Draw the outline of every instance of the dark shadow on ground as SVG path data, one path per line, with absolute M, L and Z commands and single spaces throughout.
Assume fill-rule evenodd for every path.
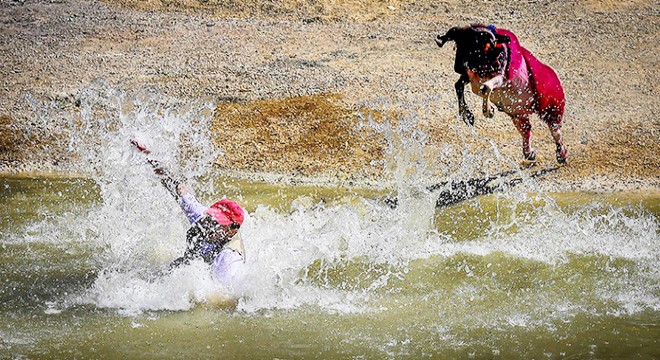
M 474 198 L 483 195 L 490 194 L 503 189 L 513 187 L 523 182 L 523 176 L 521 176 L 521 170 L 515 169 L 502 172 L 493 176 L 485 178 L 474 178 L 465 180 L 444 182 L 429 186 L 425 189 L 430 193 L 439 192 L 436 202 L 436 207 L 444 207 Z M 558 166 L 550 168 L 542 169 L 532 172 L 529 176 L 531 178 L 537 178 L 559 169 L 561 167 Z M 398 199 L 396 198 L 387 198 L 383 201 L 390 207 L 395 209 L 398 205 Z

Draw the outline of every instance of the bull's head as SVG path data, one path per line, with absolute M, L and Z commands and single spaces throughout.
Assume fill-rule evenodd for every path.
M 467 27 L 453 27 L 447 31 L 444 35 L 438 35 L 435 40 L 438 46 L 441 47 L 448 41 L 455 41 L 458 47 L 464 45 L 477 50 L 480 46 L 485 51 L 486 44 L 490 42 L 490 46 L 495 46 L 498 44 L 505 44 L 510 42 L 510 38 L 505 35 L 498 34 L 494 26 L 487 26 L 480 24 L 474 24 Z
M 456 58 L 457 62 L 466 67 L 479 74 L 498 72 L 504 69 L 506 65 L 507 51 L 504 45 L 510 42 L 510 38 L 505 35 L 497 34 L 496 29 L 492 26 L 487 26 L 479 24 L 474 24 L 468 27 L 454 27 L 448 30 L 446 34 L 437 36 L 435 40 L 437 45 L 441 48 L 447 41 L 454 41 L 456 44 Z
M 485 77 L 494 73 L 502 73 L 506 67 L 508 59 L 508 49 L 503 45 L 510 43 L 510 38 L 505 35 L 498 35 L 493 27 L 487 28 L 476 28 L 472 41 L 474 42 L 470 48 L 466 63 L 466 67 L 480 76 Z

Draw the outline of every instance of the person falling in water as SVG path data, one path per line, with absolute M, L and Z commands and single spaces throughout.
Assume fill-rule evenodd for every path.
M 225 199 L 216 202 L 209 207 L 204 206 L 198 202 L 192 192 L 169 174 L 167 170 L 157 161 L 148 157 L 147 162 L 153 167 L 154 171 L 159 177 L 162 184 L 177 201 L 190 222 L 191 226 L 186 234 L 187 248 L 182 256 L 174 260 L 169 266 L 170 270 L 196 259 L 202 259 L 211 266 L 213 278 L 225 284 L 231 284 L 233 279 L 240 268 L 245 262 L 245 253 L 241 237 L 238 232 L 244 220 L 244 210 L 235 202 Z M 151 152 L 135 140 L 131 140 L 131 144 L 143 153 L 147 155 Z

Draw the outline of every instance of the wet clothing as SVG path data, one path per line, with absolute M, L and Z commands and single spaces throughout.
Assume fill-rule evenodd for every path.
M 208 231 L 219 224 L 209 215 L 205 213 L 207 207 L 199 203 L 192 194 L 186 193 L 178 198 L 179 204 L 192 225 L 187 233 L 187 248 L 183 256 L 173 261 L 170 266 L 172 268 L 182 264 L 188 263 L 191 259 L 201 258 L 207 263 L 211 265 L 213 278 L 226 284 L 230 284 L 232 279 L 239 269 L 244 263 L 244 251 L 240 234 L 236 234 L 226 243 L 210 242 L 206 239 L 213 234 L 213 230 Z
M 218 254 L 211 265 L 213 278 L 223 284 L 229 285 L 233 283 L 240 268 L 244 266 L 245 263 L 244 258 L 239 252 L 231 249 L 226 248 L 221 251 Z
M 207 207 L 199 203 L 192 194 L 186 193 L 179 197 L 178 201 L 180 206 L 191 224 L 195 223 L 204 216 L 204 212 L 207 208 Z

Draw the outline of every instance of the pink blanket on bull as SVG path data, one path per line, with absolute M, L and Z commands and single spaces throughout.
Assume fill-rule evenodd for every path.
M 553 69 L 536 59 L 531 52 L 521 46 L 516 36 L 511 32 L 507 30 L 497 28 L 497 33 L 503 35 L 509 36 L 511 40 L 508 45 L 510 52 L 509 68 L 507 76 L 510 80 L 516 71 L 520 71 L 524 62 L 529 70 L 530 76 L 530 84 L 535 93 L 536 103 L 536 111 L 544 121 L 560 121 L 564 111 L 565 99 L 564 93 L 559 79 Z

